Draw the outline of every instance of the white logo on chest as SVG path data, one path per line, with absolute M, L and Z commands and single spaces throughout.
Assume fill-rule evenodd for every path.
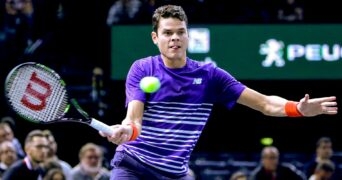
M 198 84 L 196 85 L 202 84 L 202 78 L 194 78 L 193 83 L 194 84 Z

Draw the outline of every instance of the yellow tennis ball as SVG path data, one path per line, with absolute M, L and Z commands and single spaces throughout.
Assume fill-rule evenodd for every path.
M 140 88 L 146 93 L 153 93 L 157 91 L 157 89 L 158 91 L 161 85 L 160 80 L 156 77 L 151 76 L 147 76 L 143 78 L 142 78 L 140 82 Z
M 267 146 L 274 144 L 273 143 L 273 138 L 269 137 L 264 137 L 263 139 L 262 137 L 260 141 L 262 145 Z

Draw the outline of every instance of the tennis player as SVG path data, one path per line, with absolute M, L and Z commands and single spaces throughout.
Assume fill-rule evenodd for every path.
M 111 179 L 130 180 L 146 179 L 150 180 L 171 179 L 189 180 L 195 178 L 188 175 L 188 161 L 193 150 L 209 117 L 214 103 L 220 103 L 230 109 L 237 103 L 244 105 L 269 116 L 284 117 L 299 117 L 304 116 L 309 117 L 322 114 L 333 115 L 338 113 L 336 100 L 335 96 L 310 99 L 308 93 L 298 102 L 289 100 L 275 95 L 265 95 L 247 87 L 224 70 L 209 63 L 200 62 L 189 58 L 186 53 L 189 41 L 187 17 L 181 6 L 169 5 L 164 5 L 155 10 L 152 19 L 153 30 L 151 34 L 152 40 L 159 50 L 161 54 L 143 58 L 135 61 L 129 70 L 126 81 L 126 96 L 127 114 L 122 124 L 114 125 L 115 133 L 111 135 L 100 134 L 118 146 L 111 164 L 113 167 Z M 160 79 L 161 87 L 157 92 L 150 94 L 144 93 L 139 87 L 139 81 L 146 76 L 154 76 Z

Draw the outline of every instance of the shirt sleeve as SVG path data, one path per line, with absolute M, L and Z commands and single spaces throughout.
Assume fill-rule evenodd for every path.
M 128 103 L 133 100 L 139 100 L 143 102 L 146 100 L 146 96 L 144 92 L 140 89 L 140 84 L 139 86 L 140 81 L 145 75 L 146 73 L 144 69 L 143 64 L 144 61 L 140 61 L 138 60 L 133 63 L 128 72 L 125 84 L 126 101 L 125 104 L 127 108 Z
M 213 80 L 214 93 L 216 96 L 216 101 L 221 104 L 225 105 L 228 109 L 231 109 L 236 103 L 241 94 L 246 87 L 246 86 L 237 80 L 230 74 L 226 71 L 218 67 L 216 67 L 213 72 L 212 76 Z

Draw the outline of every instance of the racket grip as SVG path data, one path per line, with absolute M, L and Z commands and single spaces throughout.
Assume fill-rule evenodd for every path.
M 100 121 L 96 120 L 97 119 L 92 118 L 92 120 L 90 124 L 90 126 L 100 131 L 101 131 L 106 134 L 112 135 L 114 132 L 114 130 L 109 126 Z

